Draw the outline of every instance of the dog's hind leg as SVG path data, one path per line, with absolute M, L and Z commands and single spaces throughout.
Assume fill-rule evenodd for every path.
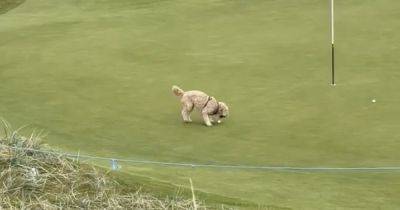
M 192 120 L 190 118 L 190 113 L 187 109 L 183 108 L 181 112 L 183 120 L 185 121 L 183 122 L 192 122 Z
M 190 114 L 193 109 L 193 103 L 182 103 L 183 107 L 182 108 L 182 112 L 181 110 L 182 117 L 185 123 L 186 122 L 192 122 L 191 117 L 190 119 Z

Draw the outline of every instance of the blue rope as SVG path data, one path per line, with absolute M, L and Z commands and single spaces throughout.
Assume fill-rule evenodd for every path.
M 139 164 L 146 164 L 179 167 L 204 168 L 236 169 L 247 170 L 264 170 L 287 171 L 400 171 L 400 167 L 396 166 L 378 167 L 302 167 L 280 166 L 264 166 L 242 165 L 235 165 L 213 164 L 185 163 L 177 162 L 166 162 L 158 161 L 142 160 L 128 159 L 114 158 L 94 156 L 78 154 L 77 155 L 66 153 L 57 152 L 45 150 L 41 150 L 25 148 L 16 147 L 1 145 L 0 146 L 10 148 L 10 149 L 31 151 L 50 154 L 58 155 L 77 158 L 81 158 L 112 161 L 125 162 Z

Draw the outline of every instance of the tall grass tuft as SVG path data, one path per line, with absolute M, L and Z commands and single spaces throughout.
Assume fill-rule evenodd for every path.
M 119 184 L 97 168 L 87 164 L 82 164 L 65 156 L 51 153 L 46 153 L 39 151 L 45 149 L 47 152 L 50 148 L 41 143 L 42 132 L 34 132 L 28 137 L 21 136 L 18 130 L 13 130 L 9 124 L 3 120 L 0 135 L 0 209 L 76 209 L 174 209 L 205 209 L 204 206 L 195 203 L 190 199 L 184 199 L 175 197 L 171 198 L 160 199 L 149 194 L 138 191 L 128 193 L 120 189 Z

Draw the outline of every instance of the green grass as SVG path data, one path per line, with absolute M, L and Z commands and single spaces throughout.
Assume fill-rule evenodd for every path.
M 150 1 L 106 0 L 28 0 L 19 7 L 0 16 L 0 77 L 1 115 L 16 125 L 30 124 L 49 132 L 49 143 L 70 151 L 105 156 L 166 161 L 230 164 L 351 167 L 388 166 L 397 165 L 399 160 L 400 114 L 398 91 L 400 87 L 399 58 L 399 2 L 395 0 L 372 0 L 336 1 L 337 87 L 330 87 L 330 47 L 328 2 L 316 0 L 256 0 L 252 1 L 228 0 L 187 1 L 181 0 Z M 150 177 L 177 185 L 187 185 L 187 178 L 192 177 L 197 190 L 262 204 L 301 209 L 399 209 L 400 173 L 298 173 L 226 170 L 194 169 L 123 165 L 123 172 Z M 179 113 L 179 103 L 169 89 L 174 83 L 185 89 L 201 89 L 230 105 L 231 117 L 222 125 L 210 128 L 203 126 L 197 115 L 195 124 L 182 124 Z M 378 102 L 370 103 L 374 97 Z

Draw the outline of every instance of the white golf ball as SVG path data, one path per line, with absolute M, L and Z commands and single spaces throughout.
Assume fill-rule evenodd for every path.
M 375 103 L 377 101 L 374 99 L 372 99 L 372 102 Z
M 219 123 L 221 123 L 221 120 L 216 121 Z

